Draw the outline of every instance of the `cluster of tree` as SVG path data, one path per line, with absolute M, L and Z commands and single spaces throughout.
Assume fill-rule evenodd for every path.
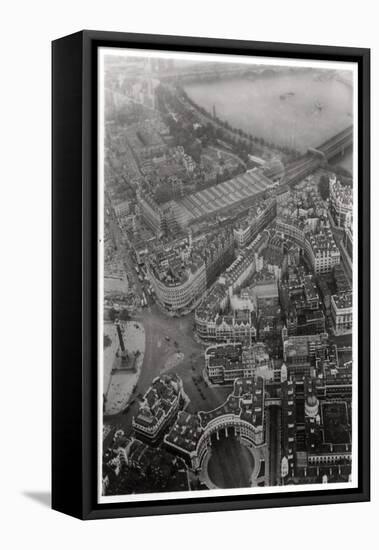
M 172 491 L 179 490 L 181 487 L 177 485 L 176 481 L 177 471 L 176 467 L 172 464 L 160 464 L 158 468 L 151 465 L 147 466 L 144 472 L 132 467 L 124 466 L 122 472 L 117 476 L 107 471 L 108 477 L 110 482 L 107 491 L 107 495 L 113 495 L 139 493 L 160 492 L 169 490 Z
M 194 122 L 188 114 L 189 113 L 182 113 L 176 120 L 170 115 L 166 115 L 164 118 L 165 124 L 169 127 L 170 133 L 174 140 L 175 145 L 183 147 L 187 154 L 188 154 L 198 163 L 200 159 L 201 147 L 201 143 L 197 141 L 197 136 L 194 127 Z
M 181 89 L 174 94 L 168 89 L 161 86 L 157 88 L 157 102 L 173 137 L 175 141 L 176 145 L 181 145 L 190 156 L 199 164 L 203 148 L 217 143 L 217 140 L 226 138 L 224 130 L 211 122 L 199 124 L 197 113 L 202 113 L 206 116 L 209 116 L 205 109 L 200 107 L 193 110 L 186 109 L 184 104 L 179 99 Z M 172 116 L 172 111 L 175 111 L 175 117 Z M 185 101 L 187 97 L 182 97 Z
M 143 105 L 133 102 L 113 110 L 113 121 L 119 126 L 126 126 L 136 122 L 141 119 L 144 114 L 144 109 Z

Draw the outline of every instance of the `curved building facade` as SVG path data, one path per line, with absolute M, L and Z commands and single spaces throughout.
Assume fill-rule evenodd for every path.
M 264 379 L 240 378 L 235 380 L 233 390 L 223 405 L 209 412 L 199 412 L 196 416 L 185 412 L 180 412 L 175 423 L 168 434 L 164 438 L 166 445 L 175 449 L 187 462 L 193 470 L 200 470 L 204 459 L 212 444 L 211 440 L 212 436 L 220 431 L 233 428 L 237 437 L 242 441 L 254 448 L 263 446 L 265 442 L 264 386 Z
M 180 282 L 173 282 L 161 280 L 156 276 L 153 270 L 149 270 L 149 279 L 156 295 L 157 301 L 168 311 L 179 313 L 185 310 L 189 310 L 195 307 L 206 289 L 207 284 L 205 263 L 201 263 L 196 269 L 190 269 Z

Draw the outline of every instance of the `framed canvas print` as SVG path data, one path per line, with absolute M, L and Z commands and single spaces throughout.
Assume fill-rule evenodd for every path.
M 82 31 L 53 42 L 53 315 L 52 490 L 53 508 L 83 519 L 364 501 L 369 500 L 370 366 L 369 193 L 370 149 L 369 49 Z

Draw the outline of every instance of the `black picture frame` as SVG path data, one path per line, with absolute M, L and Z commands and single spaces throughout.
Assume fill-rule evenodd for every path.
M 53 185 L 52 208 L 53 215 L 52 320 L 52 509 L 83 519 L 90 519 L 274 507 L 368 501 L 370 497 L 370 49 L 187 37 L 161 36 L 95 31 L 82 31 L 52 42 L 52 175 Z M 137 48 L 185 52 L 196 52 L 354 62 L 358 63 L 358 121 L 359 241 L 358 249 L 359 305 L 359 378 L 358 445 L 359 473 L 358 488 L 352 489 L 295 492 L 287 493 L 193 498 L 132 503 L 98 504 L 96 499 L 97 451 L 97 319 L 97 50 L 99 46 Z

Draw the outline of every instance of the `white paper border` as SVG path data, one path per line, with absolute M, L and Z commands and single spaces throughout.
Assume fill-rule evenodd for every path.
M 357 439 L 358 413 L 358 306 L 358 272 L 356 259 L 358 252 L 358 167 L 357 143 L 358 117 L 357 111 L 358 103 L 358 63 L 279 58 L 275 57 L 251 57 L 245 56 L 144 50 L 140 49 L 114 48 L 99 47 L 98 52 L 98 248 L 98 294 L 100 298 L 98 304 L 98 363 L 97 367 L 98 385 L 98 454 L 97 458 L 98 468 L 97 498 L 99 504 L 112 503 L 123 503 L 147 501 L 173 500 L 183 498 L 189 499 L 202 497 L 251 495 L 258 494 L 274 494 L 322 490 L 351 489 L 358 487 L 358 443 Z M 194 61 L 233 63 L 252 65 L 263 65 L 316 68 L 335 70 L 351 70 L 353 74 L 353 249 L 353 344 L 352 433 L 352 481 L 347 483 L 312 484 L 230 489 L 221 489 L 202 491 L 180 491 L 161 493 L 130 494 L 113 496 L 102 496 L 103 414 L 102 406 L 103 396 L 103 310 L 104 272 L 103 268 L 104 256 L 104 104 L 104 57 L 107 55 L 131 57 L 176 59 Z

